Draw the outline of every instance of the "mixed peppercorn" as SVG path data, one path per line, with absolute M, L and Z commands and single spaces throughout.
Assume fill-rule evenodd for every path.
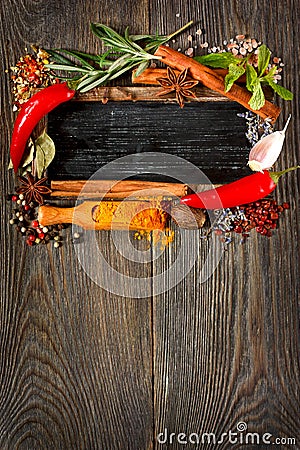
M 10 220 L 10 224 L 16 226 L 17 231 L 21 233 L 26 239 L 26 243 L 30 246 L 41 244 L 45 244 L 53 240 L 55 249 L 61 246 L 62 239 L 59 232 L 66 226 L 63 224 L 58 224 L 54 226 L 50 226 L 44 227 L 37 219 L 37 207 L 44 202 L 44 196 L 48 195 L 51 191 L 45 184 L 48 179 L 35 180 L 29 172 L 26 177 L 19 177 L 20 186 L 16 189 L 16 193 L 8 196 L 8 200 L 12 202 L 13 206 L 12 213 Z
M 279 219 L 282 212 L 290 207 L 286 202 L 280 205 L 273 199 L 263 199 L 258 201 L 234 208 L 227 208 L 223 210 L 218 210 L 214 211 L 216 218 L 212 228 L 216 234 L 220 236 L 221 241 L 227 244 L 231 242 L 231 233 L 233 232 L 241 235 L 241 243 L 244 243 L 249 236 L 252 229 L 263 236 L 271 237 L 273 230 L 277 228 Z

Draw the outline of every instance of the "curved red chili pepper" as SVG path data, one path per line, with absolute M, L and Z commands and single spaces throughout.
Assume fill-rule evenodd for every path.
M 37 124 L 47 113 L 51 111 L 60 104 L 69 100 L 74 97 L 76 91 L 69 88 L 66 82 L 49 86 L 36 93 L 24 104 L 17 117 L 14 126 L 10 148 L 10 154 L 14 169 L 16 173 L 22 158 L 27 142 L 34 128 Z
M 272 192 L 276 187 L 280 177 L 287 172 L 299 168 L 300 166 L 296 166 L 285 170 L 281 172 L 273 172 L 265 171 L 256 173 L 217 188 L 185 196 L 180 199 L 180 203 L 194 208 L 211 209 L 216 209 L 229 208 L 253 202 L 263 198 Z

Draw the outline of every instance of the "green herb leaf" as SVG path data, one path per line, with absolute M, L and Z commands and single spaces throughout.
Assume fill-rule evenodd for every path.
M 70 50 L 61 49 L 60 52 L 68 55 L 72 57 L 81 63 L 82 67 L 91 70 L 95 69 L 94 68 L 91 64 L 88 63 L 87 59 L 87 55 L 83 53 L 75 51 L 68 51 Z
M 74 72 L 89 73 L 89 70 L 87 69 L 82 68 L 78 66 L 72 65 L 53 64 L 46 64 L 45 66 L 51 69 L 56 70 L 61 70 L 63 71 Z
M 80 91 L 83 93 L 88 91 L 94 88 L 104 84 L 110 77 L 110 75 L 111 74 L 107 73 L 102 77 L 100 78 L 96 76 L 94 77 L 96 78 L 92 77 L 87 79 L 87 83 L 83 86 L 86 86 L 82 88 L 82 86 L 80 83 Z
M 60 64 L 69 65 L 73 65 L 72 61 L 70 59 L 63 56 L 59 53 L 61 51 L 59 50 L 54 49 L 52 50 L 48 50 L 47 48 L 46 52 L 51 56 L 54 61 Z M 46 66 L 48 66 L 47 64 Z
M 258 60 L 258 72 L 259 76 L 262 76 L 267 68 L 270 60 L 271 52 L 265 44 L 264 44 L 259 47 Z
M 280 85 L 279 85 L 272 80 L 270 79 L 268 79 L 268 83 L 273 90 L 281 97 L 285 100 L 293 100 L 293 93 L 287 89 Z
M 242 66 L 241 66 L 231 63 L 228 67 L 228 73 L 225 78 L 225 92 L 228 92 L 231 88 L 235 81 L 237 81 L 240 77 L 242 75 L 245 73 L 245 68 Z
M 224 52 L 220 53 L 212 53 L 205 55 L 199 56 L 195 56 L 194 59 L 195 60 L 203 65 L 215 68 L 228 68 L 230 64 L 237 64 L 241 62 L 241 60 L 237 58 L 230 52 Z
M 43 173 L 52 161 L 55 155 L 55 146 L 53 141 L 46 132 L 43 132 L 42 135 L 37 138 L 35 142 L 36 154 L 36 163 L 37 173 L 38 179 L 42 177 Z
M 269 80 L 274 81 L 273 78 L 276 73 L 277 69 L 277 67 L 275 66 L 273 67 L 269 70 L 269 71 L 264 77 L 260 77 L 260 81 L 263 83 L 269 83 Z
M 253 93 L 254 87 L 256 85 L 258 78 L 257 72 L 253 66 L 247 63 L 246 66 L 246 89 Z
M 149 64 L 149 61 L 145 61 L 141 63 L 140 64 L 137 69 L 135 73 L 134 77 L 137 77 L 142 74 L 144 70 L 148 68 Z
M 265 103 L 265 98 L 264 93 L 261 86 L 259 79 L 258 79 L 254 82 L 253 87 L 253 94 L 249 102 L 249 106 L 254 110 L 259 110 Z

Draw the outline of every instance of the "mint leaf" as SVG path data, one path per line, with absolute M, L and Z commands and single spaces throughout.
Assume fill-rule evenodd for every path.
M 251 65 L 247 63 L 246 66 L 246 88 L 251 92 L 253 92 L 254 86 L 258 79 L 257 73 L 254 67 Z
M 205 55 L 199 56 L 195 56 L 194 59 L 195 60 L 200 63 L 206 66 L 209 66 L 215 68 L 228 68 L 230 64 L 236 64 L 240 62 L 240 59 L 236 58 L 231 52 L 224 52 L 220 53 L 212 53 Z
M 265 98 L 261 85 L 260 81 L 257 79 L 255 83 L 253 85 L 253 94 L 249 102 L 249 106 L 254 110 L 259 110 L 265 103 Z
M 228 73 L 225 78 L 225 92 L 228 92 L 231 88 L 235 81 L 239 79 L 241 75 L 245 74 L 245 70 L 243 66 L 241 66 L 231 63 L 228 68 Z
M 277 67 L 275 66 L 273 67 L 269 70 L 269 71 L 264 77 L 260 77 L 260 81 L 263 82 L 269 83 L 269 80 L 274 81 L 273 78 L 276 73 L 277 69 Z
M 265 44 L 264 44 L 259 47 L 258 60 L 258 72 L 259 76 L 262 76 L 267 68 L 270 60 L 271 52 Z
M 270 79 L 267 80 L 267 81 L 271 88 L 281 97 L 285 100 L 293 100 L 293 93 L 287 89 L 280 85 L 279 85 L 272 80 Z

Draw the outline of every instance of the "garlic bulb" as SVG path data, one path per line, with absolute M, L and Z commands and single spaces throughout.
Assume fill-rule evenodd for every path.
M 285 137 L 285 133 L 289 123 L 291 116 L 290 114 L 283 130 L 274 132 L 257 142 L 251 150 L 249 154 L 249 159 L 248 164 L 251 170 L 256 171 L 261 171 L 271 168 L 278 158 L 282 149 L 283 144 Z

